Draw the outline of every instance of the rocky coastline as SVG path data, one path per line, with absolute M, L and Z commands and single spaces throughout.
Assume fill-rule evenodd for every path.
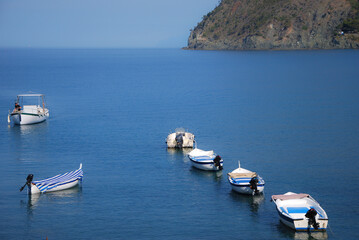
M 312 49 L 359 49 L 359 34 L 354 27 L 349 28 L 344 24 L 350 20 L 354 21 L 355 17 L 358 13 L 352 0 L 320 0 L 316 1 L 294 0 L 222 0 L 215 9 L 203 17 L 203 20 L 191 31 L 186 49 L 219 50 L 289 50 Z

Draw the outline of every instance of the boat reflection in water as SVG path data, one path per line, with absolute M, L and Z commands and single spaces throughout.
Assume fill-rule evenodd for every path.
M 48 143 L 48 126 L 49 122 L 45 121 L 45 122 L 37 124 L 31 125 L 17 125 L 9 128 L 8 133 L 11 137 L 9 141 L 9 147 L 13 153 L 13 157 L 17 160 L 23 162 L 29 162 L 42 161 L 43 153 L 45 154 L 46 148 L 44 148 Z M 42 149 L 41 153 L 34 157 L 33 149 Z
M 25 135 L 32 134 L 39 135 L 47 132 L 48 126 L 48 122 L 43 122 L 43 123 L 32 125 L 26 125 L 14 126 L 13 129 L 19 129 L 20 134 L 24 136 Z
M 182 161 L 187 162 L 191 161 L 187 158 L 187 154 L 192 151 L 192 149 L 184 148 L 167 148 L 168 157 L 170 158 L 167 158 L 171 161 L 184 160 Z
M 256 213 L 257 213 L 260 207 L 263 203 L 265 199 L 265 194 L 253 195 L 247 195 L 239 194 L 232 190 L 230 193 L 231 197 L 236 201 L 247 203 L 250 208 L 251 212 Z
M 42 205 L 64 204 L 68 204 L 77 203 L 82 201 L 82 185 L 78 185 L 72 188 L 60 191 L 55 192 L 51 192 L 43 194 L 34 194 L 28 195 L 27 207 L 29 215 L 30 214 L 32 214 L 34 210 L 38 207 Z M 25 205 L 25 201 L 22 200 L 21 203 Z
M 296 231 L 293 229 L 289 228 L 280 222 L 277 223 L 277 229 L 279 233 L 280 231 L 280 235 L 287 239 L 304 240 L 312 240 L 314 239 L 319 240 L 323 240 L 328 239 L 328 235 L 326 231 L 320 231 L 300 232 Z
M 195 167 L 191 165 L 190 168 L 191 173 L 196 175 L 199 176 L 203 177 L 210 178 L 214 179 L 216 181 L 220 181 L 222 177 L 223 173 L 223 171 L 222 170 L 216 171 L 204 171 Z

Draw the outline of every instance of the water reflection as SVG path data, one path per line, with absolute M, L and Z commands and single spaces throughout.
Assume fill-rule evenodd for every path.
M 318 239 L 319 240 L 328 239 L 328 235 L 326 231 L 314 232 L 298 232 L 293 229 L 290 228 L 281 223 L 278 218 L 278 223 L 277 227 L 278 231 L 284 237 L 289 239 L 306 240 L 314 240 Z
M 202 177 L 211 178 L 218 182 L 222 180 L 223 172 L 223 170 L 217 171 L 207 171 L 199 169 L 196 168 L 192 166 L 190 169 L 191 173 L 198 176 Z
M 231 197 L 236 201 L 237 201 L 248 204 L 252 212 L 257 213 L 260 207 L 264 201 L 265 200 L 265 196 L 264 193 L 252 196 L 253 195 L 247 195 L 238 193 L 232 190 L 230 193 Z
M 20 161 L 33 161 L 32 151 L 38 147 L 43 149 L 44 145 L 46 145 L 47 141 L 47 129 L 48 131 L 47 121 L 38 124 L 28 125 L 16 125 L 8 128 L 9 132 L 9 135 L 12 135 L 10 139 L 9 146 L 13 153 L 16 159 Z
M 65 204 L 77 202 L 81 202 L 82 200 L 82 187 L 83 186 L 79 185 L 70 189 L 42 194 L 38 194 L 28 195 L 28 199 L 27 203 L 23 200 L 22 199 L 20 203 L 24 205 L 26 204 L 28 216 L 31 218 L 33 214 L 34 210 L 42 205 L 48 205 L 49 203 L 54 204 L 52 203 L 59 204 Z
M 36 124 L 26 125 L 16 125 L 12 128 L 16 131 L 17 128 L 18 130 L 22 136 L 24 136 L 30 134 L 40 135 L 46 132 L 47 130 L 47 121 L 44 122 Z
M 190 152 L 194 149 L 190 148 L 181 148 L 183 149 L 175 148 L 167 148 L 168 158 L 171 161 L 175 161 L 179 159 L 181 159 L 185 162 L 188 162 L 189 160 L 187 156 L 189 152 Z

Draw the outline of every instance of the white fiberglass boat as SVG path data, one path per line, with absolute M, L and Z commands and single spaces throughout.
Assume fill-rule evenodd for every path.
M 261 193 L 264 189 L 265 181 L 256 173 L 246 169 L 240 167 L 240 161 L 239 164 L 239 168 L 236 169 L 229 173 L 228 174 L 228 180 L 231 185 L 233 190 L 240 193 L 245 194 L 250 194 L 252 195 Z
M 194 138 L 195 136 L 191 133 L 187 132 L 182 128 L 177 128 L 174 133 L 169 134 L 166 140 L 167 146 L 169 148 L 193 148 L 195 140 Z
M 298 231 L 322 231 L 326 230 L 328 223 L 328 217 L 326 213 L 319 203 L 308 194 L 303 193 L 299 194 L 289 192 L 283 195 L 273 195 L 272 200 L 276 205 L 277 211 L 279 215 L 281 222 L 289 227 Z
M 16 101 L 14 110 L 9 114 L 8 119 L 8 123 L 13 122 L 18 125 L 33 124 L 42 122 L 46 120 L 49 116 L 49 110 L 45 106 L 44 94 L 22 94 L 17 96 L 17 101 Z
M 188 156 L 193 166 L 199 169 L 206 170 L 215 171 L 222 170 L 223 168 L 223 160 L 219 155 L 215 154 L 212 150 L 210 151 L 204 151 L 200 149 L 196 148 L 189 153 Z
M 79 165 L 81 166 L 77 170 L 57 175 L 53 177 L 47 179 L 36 181 L 32 181 L 33 179 L 33 175 L 29 174 L 27 178 L 27 182 L 25 184 L 20 190 L 21 191 L 23 190 L 25 186 L 28 186 L 28 193 L 29 195 L 33 194 L 37 194 L 41 193 L 58 191 L 68 189 L 73 187 L 79 184 L 83 177 L 82 164 Z

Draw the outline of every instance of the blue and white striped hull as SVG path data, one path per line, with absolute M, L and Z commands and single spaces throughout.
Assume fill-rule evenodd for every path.
M 58 186 L 46 191 L 47 192 L 52 192 L 64 190 L 72 188 L 78 185 L 80 181 L 81 180 L 73 180 L 75 181 L 59 184 Z M 32 195 L 33 194 L 38 194 L 42 192 L 40 190 L 36 185 L 32 184 L 31 187 L 31 191 L 29 188 L 28 194 Z
M 217 166 L 215 164 L 213 160 L 215 158 L 209 159 L 210 158 L 203 160 L 203 158 L 193 158 L 189 156 L 188 156 L 191 162 L 192 166 L 202 170 L 211 171 L 217 171 L 221 169 Z M 220 160 L 220 166 L 223 167 L 223 160 Z
M 200 163 L 192 161 L 191 162 L 193 167 L 203 170 L 212 171 L 216 171 L 220 170 L 218 166 L 214 166 L 216 165 L 212 162 L 214 161 L 207 163 Z M 222 162 L 220 164 L 223 168 L 223 162 Z
M 248 184 L 237 184 L 230 182 L 232 189 L 232 190 L 242 194 L 249 194 L 249 195 L 253 194 L 253 189 L 250 188 L 250 183 L 249 185 L 250 178 L 248 181 Z M 264 191 L 264 184 L 258 184 L 257 189 L 259 194 L 260 193 Z
M 284 214 L 277 209 L 279 216 L 281 222 L 285 225 L 297 231 L 308 231 L 308 229 L 311 231 L 325 231 L 327 227 L 328 223 L 328 219 L 316 219 L 317 223 L 319 223 L 319 227 L 318 229 L 314 229 L 313 226 L 308 226 L 308 221 L 306 218 L 296 219 L 291 218 L 291 217 Z

